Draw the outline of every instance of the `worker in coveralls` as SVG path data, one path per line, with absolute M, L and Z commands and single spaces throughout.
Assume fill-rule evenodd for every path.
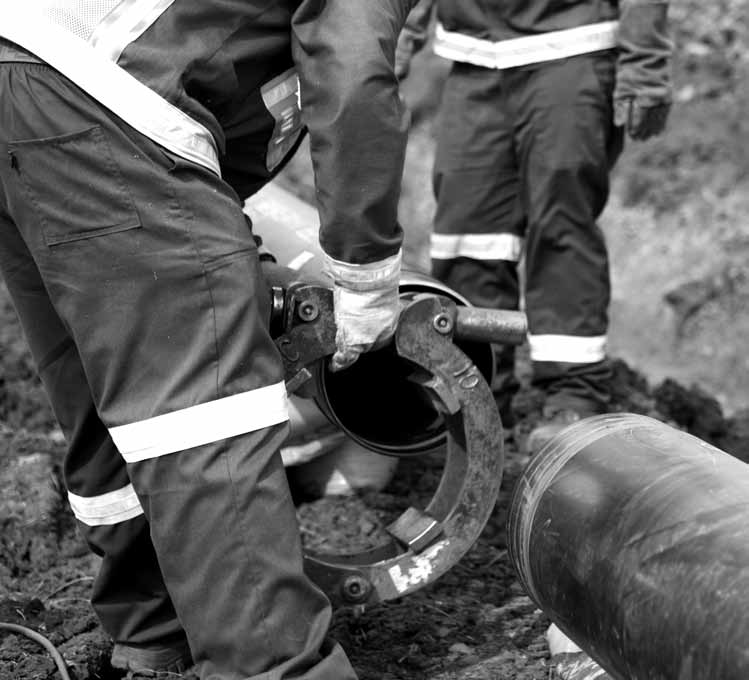
M 655 0 L 422 0 L 411 13 L 399 43 L 396 71 L 404 78 L 412 54 L 424 44 L 433 6 L 437 4 L 434 52 L 454 62 L 446 82 L 436 129 L 437 147 L 433 178 L 437 207 L 431 244 L 433 274 L 479 306 L 514 309 L 519 305 L 518 261 L 524 255 L 524 293 L 534 385 L 545 391 L 544 421 L 528 438 L 527 449 L 536 451 L 568 422 L 608 410 L 612 370 L 606 352 L 610 283 L 606 245 L 597 222 L 609 195 L 609 173 L 622 149 L 624 133 L 640 141 L 662 132 L 671 102 L 671 43 L 667 35 L 667 1 Z M 518 385 L 513 374 L 512 348 L 501 351 L 494 388 L 504 421 L 511 421 L 510 400 Z
M 608 260 L 603 234 L 597 223 L 609 195 L 609 174 L 622 149 L 625 132 L 634 140 L 644 140 L 663 131 L 671 101 L 671 43 L 667 35 L 667 2 L 663 0 L 422 0 L 411 13 L 399 41 L 395 69 L 401 79 L 407 75 L 411 56 L 424 45 L 435 5 L 434 52 L 454 62 L 445 83 L 435 134 L 437 142 L 433 181 L 437 207 L 430 247 L 434 275 L 478 306 L 513 309 L 519 306 L 518 261 L 524 256 L 524 293 L 534 385 L 545 391 L 544 420 L 529 436 L 525 447 L 533 454 L 571 421 L 608 410 L 612 370 L 606 352 L 610 287 Z M 603 680 L 608 675 L 553 625 L 547 634 L 558 677 L 568 680 Z M 512 348 L 500 349 L 493 387 L 504 422 L 511 423 L 510 399 L 517 388 Z
M 0 3 L 0 267 L 69 448 L 64 467 L 70 503 L 90 546 L 102 559 L 92 604 L 114 642 L 112 666 L 130 671 L 182 672 L 194 661 L 204 680 L 271 679 L 343 680 L 356 677 L 342 648 L 326 638 L 332 609 L 323 593 L 304 576 L 298 528 L 278 450 L 287 433 L 287 407 L 281 360 L 268 333 L 269 295 L 260 276 L 257 249 L 240 200 L 264 185 L 298 143 L 304 124 L 310 132 L 321 221 L 321 241 L 333 281 L 338 335 L 334 366 L 340 369 L 395 330 L 402 232 L 395 219 L 409 118 L 399 99 L 392 65 L 397 37 L 411 4 L 410 0 L 176 0 L 42 0 Z

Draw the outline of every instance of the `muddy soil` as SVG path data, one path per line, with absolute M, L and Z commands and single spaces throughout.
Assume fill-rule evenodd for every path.
M 509 562 L 506 549 L 505 520 L 510 492 L 526 461 L 510 437 L 506 449 L 506 462 L 500 498 L 480 539 L 459 564 L 438 581 L 412 595 L 360 611 L 339 608 L 335 614 L 332 633 L 344 646 L 363 680 L 546 680 L 549 676 L 549 659 L 543 634 L 549 622 L 524 593 Z M 0 621 L 24 625 L 43 634 L 60 650 L 74 680 L 114 680 L 120 676 L 108 664 L 111 643 L 98 624 L 87 599 L 98 563 L 79 538 L 62 489 L 60 463 L 64 448 L 21 344 L 8 342 L 2 356 L 0 371 L 6 378 L 0 389 L 0 424 L 0 440 Z M 422 508 L 431 496 L 441 475 L 441 458 L 435 454 L 402 461 L 393 482 L 382 492 L 347 498 L 331 498 L 298 504 L 298 512 L 303 539 L 309 549 L 317 551 L 360 550 L 376 544 L 383 536 L 383 527 L 411 504 Z M 673 423 L 745 457 L 749 456 L 749 432 L 742 431 L 743 418 L 725 419 L 718 402 L 695 388 L 688 390 L 670 380 L 651 390 L 644 378 L 623 363 L 617 363 L 616 409 L 644 413 Z M 11 680 L 50 680 L 60 677 L 50 655 L 35 642 L 17 634 L 0 631 L 0 678 Z M 542 396 L 525 387 L 515 400 L 518 438 L 538 419 Z M 7 306 L 0 304 L 3 331 L 8 337 L 18 331 Z

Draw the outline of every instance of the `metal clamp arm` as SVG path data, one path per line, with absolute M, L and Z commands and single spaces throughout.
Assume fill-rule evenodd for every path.
M 452 329 L 441 328 L 440 318 L 456 319 L 456 304 L 441 296 L 424 295 L 408 303 L 401 314 L 394 347 L 398 360 L 412 368 L 410 379 L 426 392 L 444 419 L 447 436 L 447 450 L 441 481 L 426 509 L 410 508 L 387 528 L 391 538 L 386 545 L 361 553 L 349 555 L 306 554 L 305 569 L 336 604 L 367 604 L 400 597 L 416 590 L 433 581 L 452 567 L 476 541 L 494 507 L 499 490 L 503 464 L 503 440 L 501 423 L 491 390 L 471 360 L 453 343 Z M 284 359 L 289 387 L 304 383 L 311 375 L 310 364 L 333 353 L 335 329 L 332 320 L 332 297 L 325 287 L 299 285 L 287 294 L 287 332 L 275 341 Z

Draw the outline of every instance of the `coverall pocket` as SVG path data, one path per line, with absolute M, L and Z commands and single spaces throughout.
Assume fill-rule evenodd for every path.
M 30 203 L 36 212 L 46 245 L 51 247 L 141 227 L 140 219 L 120 169 L 116 162 L 102 129 L 96 126 L 83 131 L 56 137 L 9 142 L 8 149 L 12 167 L 17 171 Z

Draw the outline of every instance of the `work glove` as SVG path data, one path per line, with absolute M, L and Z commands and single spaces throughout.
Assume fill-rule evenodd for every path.
M 619 22 L 617 79 L 614 94 L 614 123 L 618 126 L 624 126 L 629 136 L 636 140 L 644 140 L 661 133 L 665 126 L 672 102 L 671 59 L 673 47 L 668 35 L 667 18 L 668 3 L 663 0 L 625 0 L 621 5 L 621 13 Z
M 395 255 L 374 263 L 357 265 L 336 260 L 325 255 L 325 270 L 333 278 L 334 304 L 334 315 L 336 326 L 336 350 L 331 361 L 331 370 L 336 371 L 344 369 L 354 363 L 361 353 L 383 346 L 395 332 L 400 310 L 398 290 L 401 264 L 401 251 Z

